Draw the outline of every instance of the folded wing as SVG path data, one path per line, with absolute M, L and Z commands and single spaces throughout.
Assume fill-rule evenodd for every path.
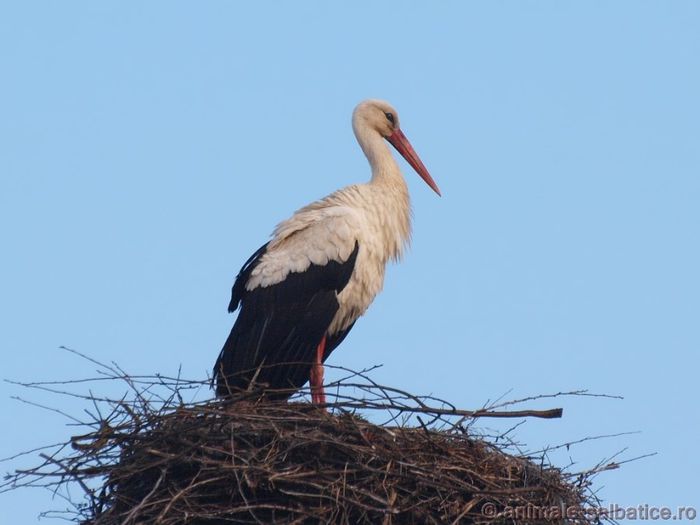
M 339 308 L 337 297 L 350 280 L 360 246 L 352 234 L 351 216 L 337 212 L 327 221 L 307 222 L 301 229 L 287 231 L 285 236 L 280 235 L 256 251 L 241 269 L 233 286 L 229 312 L 240 308 L 239 315 L 219 355 L 214 370 L 217 395 L 221 396 L 250 387 L 252 383 L 266 387 L 269 397 L 286 398 L 307 381 L 316 350 Z M 349 329 L 337 340 L 331 340 L 332 347 L 337 346 Z

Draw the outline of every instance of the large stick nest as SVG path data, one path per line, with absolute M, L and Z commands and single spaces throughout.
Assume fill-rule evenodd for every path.
M 550 513 L 530 515 L 528 522 L 559 522 L 564 509 L 580 523 L 594 523 L 583 511 L 591 502 L 590 475 L 611 465 L 574 475 L 547 465 L 543 458 L 509 453 L 489 439 L 477 436 L 471 425 L 476 417 L 504 414 L 487 408 L 474 412 L 460 411 L 444 403 L 437 407 L 429 400 L 369 383 L 346 385 L 344 389 L 363 392 L 362 398 L 339 394 L 325 410 L 300 401 L 270 403 L 254 398 L 183 403 L 183 380 L 136 379 L 120 374 L 137 396 L 111 399 L 83 396 L 94 403 L 89 433 L 76 436 L 51 454 L 42 454 L 43 463 L 35 468 L 16 472 L 4 486 L 38 485 L 57 489 L 67 484 L 80 485 L 86 498 L 77 504 L 74 521 L 92 525 L 162 524 L 303 523 L 379 524 L 506 523 L 518 522 L 512 508 L 549 509 Z M 357 408 L 365 415 L 387 414 L 389 420 L 377 425 L 358 415 Z M 561 413 L 557 411 L 521 411 L 514 414 L 553 417 Z M 173 394 L 166 398 L 151 395 L 154 386 L 165 386 Z
M 215 403 L 183 409 L 144 422 L 145 431 L 109 436 L 122 450 L 119 462 L 109 468 L 109 476 L 95 516 L 85 522 L 93 524 L 144 523 L 195 523 L 199 524 L 254 523 L 442 523 L 484 521 L 484 504 L 493 503 L 498 510 L 506 506 L 575 507 L 584 501 L 580 490 L 563 480 L 560 472 L 502 453 L 493 446 L 462 434 L 413 428 L 377 426 L 353 415 L 333 415 L 305 404 L 240 404 L 229 406 Z

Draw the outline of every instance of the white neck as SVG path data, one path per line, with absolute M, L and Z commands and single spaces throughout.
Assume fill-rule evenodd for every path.
M 387 144 L 383 137 L 376 131 L 366 126 L 356 126 L 353 122 L 353 128 L 356 138 L 366 157 L 371 167 L 372 175 L 371 184 L 377 184 L 403 187 L 407 186 L 398 165 Z
M 396 260 L 400 258 L 404 248 L 410 240 L 411 230 L 411 214 L 408 187 L 396 161 L 383 137 L 376 131 L 364 126 L 356 126 L 353 121 L 353 128 L 357 139 L 371 166 L 372 176 L 371 180 L 367 187 L 374 189 L 373 205 L 374 209 L 373 217 L 377 223 L 378 232 L 384 240 L 385 251 L 382 255 L 384 262 L 390 258 Z

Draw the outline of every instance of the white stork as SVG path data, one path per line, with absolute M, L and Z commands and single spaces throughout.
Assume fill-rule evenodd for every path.
M 368 183 L 348 186 L 304 207 L 276 227 L 271 240 L 255 252 L 242 267 L 233 285 L 229 313 L 240 307 L 239 314 L 214 366 L 217 396 L 224 396 L 255 384 L 265 386 L 268 398 L 286 399 L 309 379 L 314 403 L 325 404 L 323 385 L 323 363 L 346 336 L 382 288 L 386 263 L 400 258 L 411 236 L 411 212 L 407 185 L 384 139 L 392 145 L 439 196 L 439 189 L 400 128 L 396 110 L 384 100 L 365 100 L 354 109 L 352 120 L 354 134 L 371 166 L 372 176 Z

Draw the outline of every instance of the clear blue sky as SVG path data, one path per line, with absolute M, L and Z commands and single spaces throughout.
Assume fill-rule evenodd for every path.
M 700 332 L 700 3 L 658 1 L 612 2 L 247 2 L 3 2 L 0 6 L 0 168 L 2 377 L 21 381 L 89 376 L 92 368 L 57 348 L 64 344 L 105 361 L 115 360 L 131 373 L 175 373 L 181 364 L 185 377 L 206 376 L 234 320 L 226 312 L 232 278 L 250 253 L 265 241 L 273 226 L 300 206 L 346 184 L 367 180 L 369 170 L 350 130 L 353 105 L 368 96 L 389 99 L 400 111 L 403 127 L 444 193 L 438 199 L 404 163 L 415 210 L 414 244 L 405 261 L 389 270 L 385 290 L 330 362 L 354 368 L 383 363 L 375 379 L 419 393 L 431 393 L 471 409 L 512 389 L 509 398 L 581 388 L 626 396 L 624 401 L 570 399 L 541 405 L 565 407 L 563 420 L 527 422 L 517 434 L 534 449 L 592 435 L 639 430 L 640 434 L 582 444 L 554 460 L 586 467 L 627 446 L 626 458 L 657 451 L 658 455 L 599 477 L 602 498 L 620 505 L 700 505 L 697 489 L 699 415 L 697 382 Z M 4 383 L 0 388 L 1 417 L 0 456 L 67 437 L 63 419 L 8 399 L 26 393 Z M 64 506 L 39 490 L 0 495 L 3 523 L 32 523 L 41 509 Z M 74 412 L 82 406 L 54 399 Z

